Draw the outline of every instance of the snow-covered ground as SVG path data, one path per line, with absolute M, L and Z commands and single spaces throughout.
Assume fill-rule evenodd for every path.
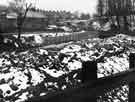
M 26 44 L 26 42 L 29 43 L 27 42 L 33 43 L 39 45 L 44 44 L 49 42 L 46 42 L 50 40 L 48 39 L 52 39 L 56 37 L 61 37 L 61 38 L 57 40 L 61 40 L 66 39 L 66 36 L 68 40 L 70 38 L 72 41 L 73 37 L 75 37 L 76 35 L 76 38 L 78 34 L 83 33 L 86 31 L 82 31 L 78 32 L 63 32 L 49 33 L 50 32 L 46 33 L 41 33 L 43 32 L 38 33 L 34 33 L 30 34 L 31 33 L 27 34 L 28 33 L 24 34 L 21 34 L 21 39 L 23 43 L 23 40 Z M 17 38 L 19 36 L 17 34 L 13 34 L 13 37 Z M 5 37 L 4 42 L 7 42 L 11 40 L 6 38 Z M 71 34 L 72 36 L 72 37 L 70 36 Z
M 86 61 L 90 61 L 97 60 L 98 62 L 98 77 L 102 77 L 117 73 L 121 71 L 128 70 L 129 66 L 129 61 L 128 57 L 130 52 L 135 52 L 134 48 L 135 42 L 135 38 L 121 34 L 117 35 L 117 36 L 105 39 L 101 39 L 97 38 L 79 41 L 75 43 L 73 42 L 66 45 L 62 48 L 59 49 L 59 51 L 55 52 L 41 48 L 35 48 L 31 50 L 26 50 L 28 51 L 18 53 L 14 52 L 4 52 L 0 54 L 0 98 L 1 98 L 6 102 L 22 102 L 32 97 L 37 96 L 42 96 L 54 91 L 61 90 L 76 85 L 78 85 L 81 81 L 79 73 L 79 70 L 82 69 L 82 62 Z M 125 85 L 126 89 L 122 89 L 127 91 L 128 89 Z M 66 75 L 70 73 L 72 73 L 70 76 Z M 118 52 L 123 52 L 118 54 L 117 55 Z M 127 98 L 126 95 L 125 98 Z
M 51 37 L 62 36 L 69 35 L 73 34 L 72 32 L 59 32 L 57 33 L 39 33 L 35 34 L 37 33 L 27 34 L 21 34 L 22 37 L 27 37 L 38 36 L 47 37 Z M 74 32 L 75 35 L 76 34 L 81 33 L 86 31 L 81 31 L 79 32 Z M 12 36 L 17 37 L 17 35 L 15 34 Z

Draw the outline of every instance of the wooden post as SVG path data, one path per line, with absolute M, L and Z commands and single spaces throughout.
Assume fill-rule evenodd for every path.
M 82 83 L 90 82 L 93 81 L 97 80 L 97 62 L 93 61 L 86 61 L 88 62 L 83 62 L 82 67 L 83 67 L 82 70 Z M 97 98 L 95 97 L 92 98 L 88 99 L 90 98 L 84 99 L 84 102 L 97 102 Z
M 86 61 L 88 62 L 83 62 L 82 67 L 83 65 L 82 72 L 82 83 L 86 83 L 85 82 L 97 80 L 97 62 L 93 61 Z
M 130 82 L 129 85 L 129 89 L 128 102 L 135 102 L 135 82 Z M 133 53 L 131 53 L 129 57 L 129 67 L 130 69 L 134 69 L 135 67 L 135 54 Z

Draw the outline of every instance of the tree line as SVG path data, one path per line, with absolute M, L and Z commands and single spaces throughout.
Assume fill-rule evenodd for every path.
M 97 15 L 100 19 L 102 22 L 105 18 L 107 20 L 105 21 L 110 21 L 111 23 L 116 25 L 118 30 L 126 30 L 126 31 L 130 30 L 133 25 L 134 27 L 135 15 L 134 17 L 135 11 L 135 0 L 98 0 L 97 11 Z

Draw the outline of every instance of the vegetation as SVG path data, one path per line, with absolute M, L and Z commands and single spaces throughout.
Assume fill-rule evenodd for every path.
M 135 0 L 98 0 L 97 12 L 98 17 L 101 17 L 101 20 L 106 19 L 110 22 L 111 22 L 112 25 L 116 25 L 119 30 L 129 31 L 134 24 L 131 22 L 133 22 L 135 17 L 134 14 L 134 10 L 135 6 L 134 4 Z
M 30 4 L 26 3 L 26 0 L 14 0 L 10 2 L 9 3 L 10 6 L 9 6 L 12 10 L 12 11 L 16 13 L 17 17 L 17 25 L 18 35 L 18 39 L 20 39 L 22 30 L 23 24 L 25 20 L 27 13 L 32 5 L 33 4 Z

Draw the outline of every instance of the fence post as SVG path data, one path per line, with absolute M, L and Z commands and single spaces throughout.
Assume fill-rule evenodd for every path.
M 128 102 L 135 102 L 135 82 L 130 82 L 129 85 L 129 89 Z M 129 67 L 130 69 L 134 69 L 135 67 L 135 54 L 133 53 L 131 53 L 129 57 Z
M 87 62 L 83 62 L 82 67 L 83 67 L 82 70 L 82 83 L 89 82 L 96 80 L 97 80 L 97 62 L 95 61 L 85 61 Z M 86 102 L 97 102 L 97 98 L 95 97 L 91 98 L 89 100 L 89 98 L 84 101 Z
M 87 62 L 83 62 L 82 67 L 83 67 L 82 70 L 82 83 L 86 83 L 85 82 L 97 80 L 97 62 L 95 61 L 85 61 Z

